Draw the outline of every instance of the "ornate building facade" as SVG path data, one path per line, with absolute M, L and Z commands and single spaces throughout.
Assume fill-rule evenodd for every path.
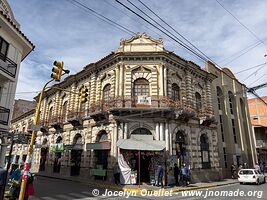
M 174 162 L 190 164 L 193 181 L 216 180 L 223 178 L 220 149 L 223 145 L 218 138 L 218 126 L 219 113 L 224 112 L 217 109 L 217 100 L 214 82 L 221 82 L 221 78 L 213 70 L 225 74 L 211 63 L 207 63 L 206 69 L 202 69 L 194 63 L 186 60 L 164 49 L 162 39 L 156 40 L 144 34 L 138 34 L 133 38 L 121 41 L 120 46 L 117 51 L 112 53 L 95 63 L 91 63 L 78 73 L 70 76 L 56 86 L 64 89 L 65 91 L 50 89 L 46 91 L 42 101 L 40 121 L 39 122 L 40 130 L 37 135 L 34 160 L 32 167 L 51 175 L 78 176 L 85 179 L 96 178 L 113 179 L 113 165 L 123 158 L 132 170 L 136 169 L 136 159 L 141 159 L 141 168 L 153 177 L 153 168 L 157 162 L 165 163 L 169 183 L 173 177 L 171 168 Z M 84 86 L 88 87 L 89 91 L 88 102 L 81 103 L 79 95 L 80 89 Z M 148 182 L 149 178 L 140 177 L 143 181 Z M 228 156 L 229 162 L 233 159 Z M 247 155 L 248 151 L 243 153 Z M 145 175 L 141 172 L 141 176 Z

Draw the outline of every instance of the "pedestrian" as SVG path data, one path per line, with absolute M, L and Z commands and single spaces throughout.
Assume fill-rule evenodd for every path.
M 163 184 L 163 168 L 161 164 L 159 164 L 157 168 L 155 176 L 157 177 L 156 186 L 160 186 L 159 185 L 160 182 L 162 189 L 164 187 Z
M 20 186 L 21 177 L 23 166 L 22 164 L 19 168 L 18 165 L 15 165 L 14 168 L 15 169 L 12 174 L 11 177 L 11 187 L 9 189 L 9 197 L 10 195 L 11 199 L 15 199 L 18 198 L 19 194 Z
M 232 164 L 231 167 L 231 173 L 232 179 L 235 179 L 236 177 L 236 168 L 234 164 Z
M 120 184 L 120 169 L 118 163 L 119 162 L 116 162 L 113 169 L 114 179 L 116 185 Z
M 7 171 L 6 170 L 2 168 L 2 165 L 0 168 L 0 199 L 3 199 L 4 189 L 6 181 L 6 175 Z
M 25 191 L 24 200 L 28 200 L 30 195 L 31 197 L 34 193 L 34 188 L 33 184 L 34 178 L 32 174 L 32 173 L 29 172 L 27 176 L 27 180 L 26 187 Z
M 243 170 L 243 165 L 241 164 L 240 164 L 238 169 L 238 173 L 242 168 Z
M 180 171 L 176 163 L 174 165 L 174 171 L 175 185 L 179 185 L 179 175 Z
M 261 162 L 259 168 L 260 166 L 260 171 L 263 175 L 264 174 L 265 168 L 263 162 Z
M 188 185 L 189 175 L 189 170 L 185 163 L 184 162 L 181 168 L 180 173 L 182 184 L 182 186 L 186 186 Z
M 260 167 L 258 163 L 256 163 L 254 167 L 255 169 L 259 171 L 260 169 Z
M 247 163 L 244 163 L 244 164 L 243 168 L 246 169 L 248 169 Z

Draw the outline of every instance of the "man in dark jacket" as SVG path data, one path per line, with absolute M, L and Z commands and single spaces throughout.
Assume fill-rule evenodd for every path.
M 175 184 L 178 185 L 179 185 L 179 180 L 178 182 L 179 178 L 179 175 L 180 171 L 176 163 L 174 165 L 174 172 Z

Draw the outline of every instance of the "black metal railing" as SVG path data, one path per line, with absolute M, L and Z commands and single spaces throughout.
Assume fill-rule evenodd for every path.
M 0 53 L 0 69 L 12 77 L 15 78 L 16 75 L 17 65 L 16 63 L 4 55 L 5 54 Z
M 8 125 L 9 116 L 10 112 L 10 109 L 8 109 L 4 107 L 0 106 L 0 124 L 7 125 Z

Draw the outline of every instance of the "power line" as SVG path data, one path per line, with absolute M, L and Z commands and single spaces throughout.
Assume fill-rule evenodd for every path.
M 235 73 L 234 74 L 244 73 L 242 72 L 248 71 L 252 69 L 254 69 L 266 64 L 267 64 L 267 62 L 260 64 L 246 69 Z
M 244 51 L 248 50 L 246 53 L 250 51 L 256 47 L 261 44 L 258 40 L 257 42 L 250 45 L 249 45 L 241 50 L 236 52 L 230 56 L 223 59 L 218 62 L 221 63 L 230 59 L 234 57 L 234 58 L 240 55 L 240 53 L 244 53 Z M 266 41 L 266 38 L 265 39 Z
M 267 75 L 267 72 L 265 73 L 260 77 L 248 85 L 250 86 L 255 83 L 261 79 L 265 76 Z
M 264 67 L 265 67 L 267 62 L 265 63 L 263 64 L 265 65 L 263 65 L 258 69 L 254 72 L 252 73 L 247 77 L 242 81 L 244 81 L 248 80 L 252 75 L 256 75 L 258 71 L 262 69 Z
M 210 58 L 198 48 L 193 44 L 185 37 L 181 34 L 175 29 L 164 20 L 150 8 L 144 3 L 140 0 L 137 0 L 144 6 L 157 17 L 165 24 L 170 28 L 181 37 L 192 46 L 196 49 L 203 55 L 208 59 L 212 61 L 212 59 Z
M 155 23 L 166 31 L 178 40 L 183 44 L 189 48 L 196 53 L 197 53 L 197 52 L 186 44 L 180 39 L 177 37 L 167 29 L 160 24 L 151 17 L 141 9 L 138 7 L 133 3 L 129 0 L 127 0 L 129 3 L 142 13 Z M 201 55 L 200 53 L 199 55 L 203 56 L 203 58 L 207 59 L 205 57 L 206 56 Z
M 194 54 L 194 55 L 198 57 L 204 61 L 208 61 L 204 57 L 200 55 L 196 52 L 186 45 L 185 45 L 181 42 L 169 34 L 165 32 L 154 24 L 149 21 L 139 14 L 121 2 L 117 0 L 114 0 L 118 3 L 124 7 L 128 10 L 133 13 L 146 22 L 155 28 L 159 30 L 164 34 L 170 38 L 183 47 Z
M 136 33 L 131 30 L 119 24 L 112 20 L 97 12 L 87 6 L 83 4 L 78 1 L 74 0 L 65 0 L 76 6 L 80 8 L 83 8 L 84 9 L 103 21 L 113 26 L 115 25 L 115 27 L 123 31 L 132 36 L 132 35 L 136 35 L 134 34 Z
M 241 25 L 249 32 L 258 40 L 267 47 L 267 46 L 262 39 L 261 39 L 252 31 L 245 25 L 234 15 L 224 6 L 217 0 L 215 1 L 226 11 Z

